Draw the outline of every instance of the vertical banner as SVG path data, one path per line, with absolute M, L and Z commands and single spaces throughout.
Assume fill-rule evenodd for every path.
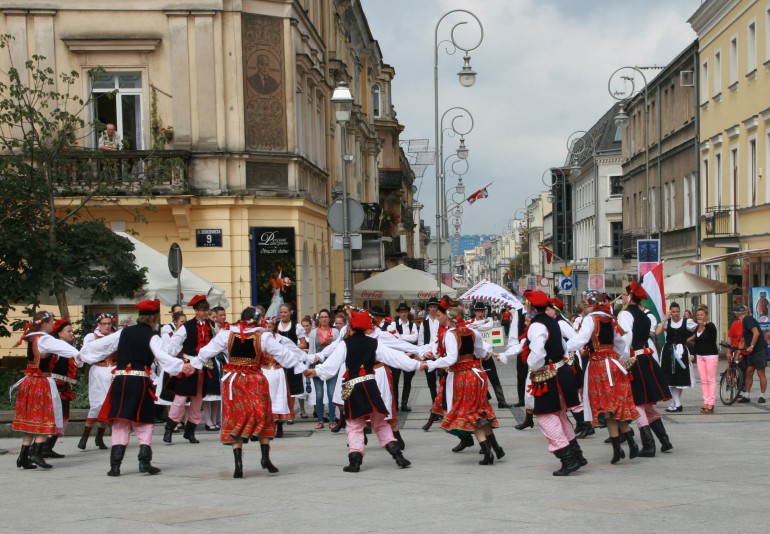
M 660 240 L 656 239 L 650 239 L 648 240 L 637 240 L 638 279 L 641 281 L 646 273 L 652 270 L 660 261 Z
M 251 251 L 251 287 L 252 305 L 261 305 L 265 308 L 267 317 L 278 316 L 280 304 L 289 303 L 296 311 L 296 260 L 295 231 L 293 227 L 252 227 L 250 231 Z
M 605 292 L 605 259 L 601 257 L 589 258 L 588 287 L 588 289 L 603 292 Z
M 770 301 L 768 297 L 770 294 L 770 287 L 751 287 L 751 313 L 758 322 L 762 331 L 765 332 L 770 331 Z

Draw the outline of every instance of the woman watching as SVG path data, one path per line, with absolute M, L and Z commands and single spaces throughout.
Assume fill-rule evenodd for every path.
M 697 357 L 697 367 L 701 382 L 703 399 L 704 404 L 700 411 L 703 414 L 713 414 L 716 394 L 716 380 L 718 360 L 717 333 L 715 325 L 709 320 L 708 307 L 702 304 L 696 308 L 696 316 L 697 328 L 695 333 L 694 354 L 690 358 L 691 364 Z

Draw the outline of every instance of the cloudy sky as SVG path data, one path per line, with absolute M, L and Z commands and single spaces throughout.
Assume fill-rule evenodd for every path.
M 439 113 L 457 105 L 467 108 L 474 117 L 473 131 L 466 137 L 470 167 L 464 178 L 467 195 L 490 182 L 489 197 L 464 208 L 462 234 L 500 233 L 527 197 L 543 189 L 541 177 L 546 168 L 562 164 L 567 154 L 566 142 L 572 132 L 589 129 L 614 103 L 607 90 L 608 78 L 617 68 L 628 65 L 665 65 L 697 37 L 686 21 L 700 5 L 700 0 L 427 0 L 361 0 L 374 37 L 379 41 L 384 61 L 396 69 L 392 99 L 400 121 L 406 128 L 401 139 L 428 138 L 434 147 L 433 41 L 435 24 L 443 14 L 455 9 L 469 9 L 482 21 L 484 32 L 483 43 L 471 53 L 471 65 L 478 73 L 477 83 L 471 88 L 460 87 L 456 74 L 462 66 L 462 54 L 439 53 Z M 426 205 L 422 218 L 430 227 L 435 228 L 435 170 L 429 166 L 420 187 L 419 201 Z M 468 23 L 454 33 L 459 45 L 478 41 L 478 27 Z M 439 40 L 445 39 L 459 18 L 446 17 L 439 29 Z M 458 148 L 458 139 L 445 138 L 445 156 Z

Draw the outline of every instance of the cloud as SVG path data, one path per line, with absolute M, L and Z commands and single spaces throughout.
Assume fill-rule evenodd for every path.
M 546 168 L 561 164 L 567 156 L 567 140 L 573 131 L 589 129 L 614 103 L 607 89 L 608 78 L 615 69 L 627 65 L 666 65 L 696 38 L 686 20 L 700 5 L 699 0 L 648 0 L 644 2 L 545 0 L 441 0 L 361 0 L 374 38 L 379 41 L 384 61 L 396 68 L 392 98 L 400 122 L 406 127 L 401 139 L 428 138 L 434 143 L 433 41 L 435 24 L 442 15 L 453 9 L 468 9 L 478 16 L 484 27 L 484 40 L 471 54 L 471 64 L 478 73 L 477 83 L 471 88 L 460 87 L 456 74 L 462 66 L 462 52 L 449 55 L 439 51 L 439 114 L 453 106 L 467 107 L 476 122 L 465 143 L 470 150 L 470 169 L 464 180 L 468 194 L 494 180 L 489 197 L 464 208 L 462 233 L 499 233 L 528 196 L 543 189 L 541 177 Z M 418 198 L 425 206 L 423 216 L 429 226 L 435 219 L 435 176 L 433 167 L 427 168 Z M 471 23 L 457 27 L 455 35 L 460 44 L 477 40 L 477 30 Z M 439 27 L 439 40 L 448 38 L 452 25 L 462 19 L 449 16 Z M 458 138 L 445 140 L 445 156 L 457 148 Z

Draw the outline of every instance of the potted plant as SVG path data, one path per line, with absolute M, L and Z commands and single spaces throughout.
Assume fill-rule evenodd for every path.
M 161 134 L 165 136 L 165 137 L 168 141 L 172 141 L 174 137 L 174 131 L 173 126 L 168 126 L 160 130 Z

